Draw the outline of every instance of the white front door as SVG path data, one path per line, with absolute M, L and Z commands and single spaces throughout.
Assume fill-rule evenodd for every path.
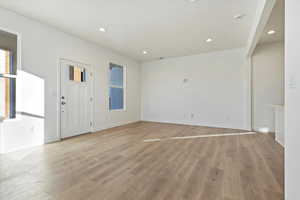
M 92 122 L 92 77 L 91 66 L 66 60 L 61 60 L 60 65 L 61 75 L 61 91 L 60 98 L 61 126 L 60 124 L 61 132 L 61 138 L 65 138 L 74 136 L 86 133 L 91 132 Z M 78 68 L 85 74 L 82 74 L 82 81 L 81 79 L 80 73 L 78 73 Z M 75 81 L 74 78 L 74 68 L 75 70 Z

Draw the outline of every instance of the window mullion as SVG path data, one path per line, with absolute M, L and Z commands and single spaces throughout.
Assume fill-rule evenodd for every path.
M 3 78 L 17 78 L 17 75 L 5 74 L 0 74 L 0 77 Z

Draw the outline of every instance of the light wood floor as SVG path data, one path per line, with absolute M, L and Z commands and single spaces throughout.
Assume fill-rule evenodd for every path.
M 237 130 L 142 122 L 122 127 L 78 137 L 20 152 L 0 155 L 0 200 L 40 200 L 49 199 L 78 200 L 194 200 L 282 200 L 284 176 L 283 167 L 283 149 L 268 135 L 260 134 L 182 139 L 169 139 L 175 137 L 205 135 L 242 132 Z M 156 142 L 144 142 L 149 139 L 164 139 Z

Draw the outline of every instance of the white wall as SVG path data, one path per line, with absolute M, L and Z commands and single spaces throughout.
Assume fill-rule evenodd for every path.
M 296 200 L 300 199 L 300 192 L 299 188 L 300 176 L 300 159 L 299 155 L 300 151 L 300 85 L 300 37 L 299 39 L 300 31 L 299 21 L 300 17 L 300 1 L 296 0 L 285 0 L 286 7 L 285 16 L 285 81 L 286 85 L 285 90 L 285 101 L 286 107 L 285 111 L 286 129 L 286 133 L 285 164 L 285 200 Z
M 3 136 L 3 132 L 2 119 L 0 119 L 0 153 L 4 152 L 4 145 Z
M 246 61 L 243 49 L 230 50 L 176 58 L 171 58 L 142 64 L 142 120 L 164 122 L 179 123 L 197 125 L 246 129 L 247 127 L 247 72 Z M 189 79 L 186 83 L 182 80 Z
M 84 63 L 91 64 L 94 68 L 94 108 L 95 112 L 94 131 L 99 130 L 140 120 L 140 68 L 139 63 L 129 58 L 119 55 L 114 52 L 78 38 L 62 32 L 50 27 L 3 9 L 0 9 L 0 28 L 21 34 L 21 66 L 24 71 L 32 74 L 44 80 L 45 88 L 45 134 L 45 141 L 50 142 L 59 139 L 58 118 L 59 100 L 58 85 L 59 75 L 58 71 L 59 59 L 64 58 Z M 108 112 L 108 66 L 110 61 L 127 67 L 127 111 Z M 4 134 L 14 134 L 21 141 L 19 146 L 28 146 L 28 142 L 24 138 L 34 134 L 32 127 L 36 123 L 28 123 L 24 120 L 20 119 L 7 123 L 8 127 L 4 129 Z
M 275 131 L 274 107 L 269 106 L 272 105 L 284 105 L 284 48 L 283 43 L 272 43 L 270 44 L 263 44 L 257 46 L 252 57 L 253 79 L 253 128 L 258 131 L 260 130 L 267 129 L 273 132 Z

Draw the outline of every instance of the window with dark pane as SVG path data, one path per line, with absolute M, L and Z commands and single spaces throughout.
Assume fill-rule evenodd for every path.
M 124 109 L 124 67 L 122 66 L 111 63 L 110 62 L 109 70 L 110 74 L 109 83 L 109 109 L 112 110 L 119 110 Z
M 7 119 L 15 118 L 16 116 L 16 77 L 14 77 L 15 73 L 15 71 L 13 63 L 13 56 L 12 52 L 8 50 L 0 49 L 0 117 Z
M 16 117 L 16 95 L 17 61 L 17 35 L 13 34 L 0 30 L 0 118 L 8 119 L 12 119 Z
M 86 69 L 82 67 L 70 65 L 69 68 L 69 80 L 76 82 L 86 82 Z

